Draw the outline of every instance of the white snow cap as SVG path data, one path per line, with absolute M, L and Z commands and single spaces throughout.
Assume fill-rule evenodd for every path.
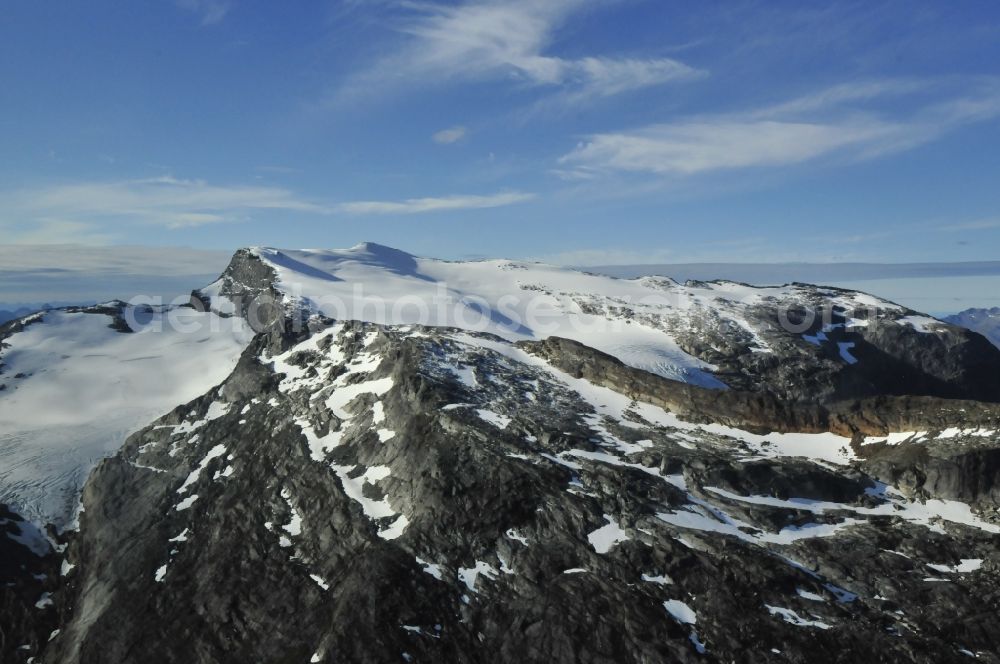
M 626 364 L 684 382 L 720 389 L 727 387 L 711 373 L 715 367 L 681 350 L 673 331 L 705 315 L 717 316 L 719 323 L 744 331 L 754 352 L 771 352 L 745 316 L 747 306 L 815 291 L 813 287 L 798 285 L 759 288 L 731 282 L 680 284 L 664 276 L 624 280 L 551 265 L 503 260 L 455 262 L 416 257 L 400 250 L 369 242 L 344 250 L 291 250 L 257 247 L 248 250 L 277 272 L 276 288 L 293 304 L 341 320 L 357 320 L 386 324 L 417 324 L 454 327 L 492 333 L 513 341 L 557 336 L 572 339 L 617 357 Z M 829 295 L 830 302 L 848 308 L 877 304 L 891 310 L 899 307 L 860 293 L 838 292 Z

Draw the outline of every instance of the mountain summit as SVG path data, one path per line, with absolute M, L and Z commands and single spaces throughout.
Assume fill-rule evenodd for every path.
M 880 394 L 912 394 L 993 401 L 1000 400 L 1000 355 L 975 334 L 864 293 L 800 284 L 761 288 L 728 281 L 678 283 L 662 276 L 623 280 L 549 265 L 498 260 L 455 262 L 421 258 L 381 245 L 365 243 L 344 251 L 299 251 L 259 248 L 238 251 L 221 279 L 194 294 L 204 308 L 225 314 L 240 309 L 245 316 L 252 302 L 266 292 L 266 301 L 281 303 L 280 319 L 306 320 L 312 316 L 395 325 L 417 324 L 492 333 L 511 341 L 566 337 L 611 355 L 630 366 L 697 386 L 759 390 L 793 400 L 831 400 Z M 251 322 L 266 328 L 266 319 Z
M 506 261 L 446 262 L 368 243 L 343 251 L 241 249 L 217 281 L 195 291 L 186 307 L 148 307 L 119 302 L 27 316 L 0 327 L 0 445 L 13 470 L 0 475 L 1 651 L 4 662 L 432 662 L 867 661 L 875 651 L 896 662 L 996 661 L 1000 522 L 1000 352 L 981 336 L 866 294 L 803 284 L 759 288 L 727 281 L 679 283 L 666 278 L 615 279 L 547 265 Z

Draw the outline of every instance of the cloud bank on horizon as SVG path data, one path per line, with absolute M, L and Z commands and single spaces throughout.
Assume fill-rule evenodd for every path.
M 22 2 L 9 8 L 0 30 L 0 66 L 6 86 L 0 117 L 7 159 L 0 163 L 0 228 L 6 244 L 191 245 L 227 251 L 239 245 L 348 246 L 367 239 L 447 258 L 487 255 L 540 258 L 570 264 L 784 261 L 986 261 L 1000 254 L 1000 203 L 994 158 L 1000 143 L 1000 7 L 929 2 L 835 3 L 819 8 L 788 2 L 688 6 L 644 0 L 584 0 L 336 3 L 310 7 L 260 6 L 234 0 L 172 0 L 136 12 L 107 0 L 57 4 L 54 11 Z

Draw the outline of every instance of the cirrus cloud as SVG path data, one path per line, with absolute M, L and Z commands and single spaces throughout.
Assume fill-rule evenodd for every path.
M 96 244 L 111 238 L 110 230 L 121 224 L 158 226 L 174 229 L 243 221 L 256 211 L 279 211 L 297 213 L 330 214 L 332 207 L 305 200 L 285 188 L 261 186 L 220 186 L 201 181 L 164 176 L 153 178 L 49 185 L 0 193 L 0 228 L 14 241 L 25 243 L 78 241 Z
M 593 134 L 559 159 L 558 174 L 568 179 L 587 179 L 610 173 L 641 173 L 659 176 L 681 176 L 724 170 L 794 165 L 827 157 L 857 161 L 908 150 L 935 140 L 958 127 L 1000 116 L 1000 80 L 984 80 L 931 103 L 922 96 L 938 86 L 935 81 L 892 80 L 839 86 L 771 106 L 742 112 L 698 116 L 621 131 Z M 873 102 L 908 95 L 917 97 L 904 108 L 873 108 Z
M 457 194 L 445 196 L 412 198 L 398 201 L 368 200 L 341 202 L 326 202 L 305 199 L 289 189 L 270 186 L 216 185 L 201 181 L 164 176 L 155 178 L 63 184 L 0 192 L 0 229 L 8 243 L 27 244 L 58 243 L 107 244 L 129 227 L 153 226 L 176 230 L 216 224 L 245 222 L 264 215 L 281 213 L 285 216 L 376 215 L 405 215 L 423 213 L 494 208 L 526 202 L 535 198 L 535 194 L 513 191 L 482 195 Z
M 350 214 L 366 215 L 371 214 L 413 214 L 471 209 L 483 209 L 501 207 L 526 202 L 535 198 L 534 194 L 519 192 L 504 192 L 490 195 L 457 195 L 433 198 L 414 198 L 401 201 L 359 201 L 340 204 L 338 210 Z
M 555 33 L 573 14 L 592 6 L 582 0 L 548 0 L 541 2 L 518 0 L 503 3 L 477 0 L 454 5 L 436 4 L 409 4 L 410 13 L 397 25 L 397 31 L 406 37 L 406 41 L 393 52 L 363 70 L 347 82 L 337 93 L 337 98 L 354 97 L 376 90 L 396 89 L 410 85 L 430 85 L 464 81 L 508 81 L 534 87 L 556 89 L 567 103 L 612 96 L 645 88 L 704 76 L 705 72 L 671 58 L 659 57 L 638 58 L 596 55 L 567 59 L 550 52 Z

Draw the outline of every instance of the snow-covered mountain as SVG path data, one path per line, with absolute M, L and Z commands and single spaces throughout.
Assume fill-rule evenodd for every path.
M 854 396 L 890 393 L 997 399 L 1000 394 L 1000 364 L 981 338 L 865 293 L 800 284 L 760 288 L 732 282 L 677 282 L 661 276 L 624 280 L 552 266 L 506 261 L 449 262 L 415 257 L 398 250 L 369 243 L 341 251 L 294 251 L 259 248 L 239 251 L 224 276 L 197 294 L 207 308 L 226 315 L 238 310 L 246 314 L 252 302 L 280 302 L 285 316 L 321 315 L 338 320 L 455 327 L 494 334 L 511 341 L 557 337 L 569 338 L 612 355 L 632 367 L 691 384 L 722 389 L 729 387 L 768 391 L 789 399 Z M 251 318 L 270 315 L 268 307 L 253 307 Z
M 1000 352 L 980 336 L 862 293 L 797 284 L 762 289 L 729 282 L 679 283 L 663 278 L 621 280 L 549 266 L 502 261 L 447 263 L 368 243 L 345 251 L 240 250 L 219 280 L 193 293 L 190 307 L 150 310 L 117 303 L 23 319 L 0 328 L 0 430 L 12 471 L 0 477 L 0 561 L 0 623 L 4 661 L 64 662 L 705 661 L 896 661 L 995 661 L 1000 490 Z M 47 522 L 68 529 L 41 534 Z
M 1000 306 L 987 309 L 981 308 L 968 309 L 956 314 L 945 317 L 943 320 L 954 325 L 969 329 L 982 335 L 1000 348 Z

